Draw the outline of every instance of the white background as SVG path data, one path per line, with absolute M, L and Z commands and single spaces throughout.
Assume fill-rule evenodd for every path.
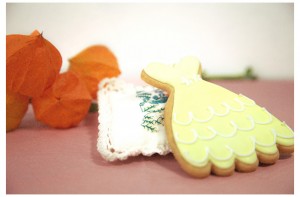
M 44 37 L 53 43 L 61 53 L 63 60 L 62 72 L 67 69 L 69 59 L 88 46 L 96 44 L 103 44 L 109 47 L 117 57 L 123 76 L 130 78 L 138 78 L 142 69 L 151 62 L 156 61 L 167 63 L 174 63 L 184 56 L 189 55 L 195 55 L 200 59 L 203 69 L 209 74 L 231 74 L 243 72 L 247 66 L 252 65 L 256 74 L 263 79 L 294 79 L 294 8 L 292 3 L 192 3 L 93 3 L 85 4 L 81 3 L 69 4 L 59 3 L 55 4 L 37 3 L 21 4 L 8 3 L 6 9 L 6 34 L 30 34 L 35 28 L 43 32 Z

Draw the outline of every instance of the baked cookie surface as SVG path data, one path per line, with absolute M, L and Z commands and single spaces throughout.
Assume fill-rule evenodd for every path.
M 243 95 L 237 94 L 212 83 L 206 81 L 201 78 L 201 66 L 199 61 L 193 57 L 185 57 L 178 64 L 168 65 L 157 63 L 150 64 L 142 71 L 142 79 L 152 85 L 167 91 L 169 96 L 165 109 L 165 125 L 167 134 L 167 138 L 173 153 L 183 170 L 189 174 L 196 177 L 206 177 L 212 172 L 217 175 L 224 176 L 231 175 L 235 170 L 245 172 L 254 171 L 257 167 L 259 162 L 267 164 L 275 163 L 279 157 L 279 153 L 292 153 L 294 149 L 294 133 L 285 123 L 280 121 L 264 108 L 259 106 L 252 100 Z

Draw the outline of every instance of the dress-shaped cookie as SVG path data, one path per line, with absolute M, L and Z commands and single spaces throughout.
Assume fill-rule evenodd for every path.
M 167 138 L 174 155 L 182 168 L 189 174 L 196 177 L 203 177 L 207 176 L 212 172 L 217 175 L 224 176 L 231 175 L 235 169 L 238 171 L 247 172 L 254 171 L 257 167 L 259 162 L 266 164 L 273 164 L 279 159 L 279 152 L 289 154 L 294 151 L 294 133 L 285 123 L 280 121 L 264 108 L 259 106 L 252 100 L 242 95 L 234 93 L 226 89 L 212 83 L 206 81 L 201 78 L 201 66 L 198 60 L 192 57 L 185 57 L 178 64 L 170 65 L 155 63 L 149 65 L 142 71 L 142 79 L 152 85 L 167 91 L 169 96 L 165 109 L 165 125 L 167 134 Z

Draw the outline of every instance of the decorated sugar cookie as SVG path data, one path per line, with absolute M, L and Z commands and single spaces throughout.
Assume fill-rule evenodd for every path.
M 279 159 L 279 153 L 291 154 L 294 150 L 294 133 L 286 124 L 275 117 L 266 109 L 257 105 L 254 101 L 243 95 L 234 93 L 222 87 L 206 81 L 201 78 L 201 66 L 198 60 L 193 57 L 185 57 L 178 64 L 170 65 L 155 63 L 148 65 L 142 72 L 142 79 L 154 86 L 167 91 L 169 93 L 169 97 L 165 107 L 164 123 L 166 128 L 168 142 L 176 159 L 184 171 L 193 176 L 198 177 L 207 177 L 211 172 L 220 176 L 227 176 L 232 174 L 235 170 L 243 172 L 250 172 L 256 170 L 259 162 L 266 164 L 273 164 Z

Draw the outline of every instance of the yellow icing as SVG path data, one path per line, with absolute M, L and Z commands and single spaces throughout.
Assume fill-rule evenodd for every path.
M 174 91 L 174 99 L 172 115 L 172 131 L 178 148 L 185 160 L 195 166 L 205 166 L 209 160 L 219 168 L 228 168 L 232 166 L 236 159 L 248 164 L 252 164 L 256 162 L 257 158 L 255 150 L 267 154 L 273 154 L 277 152 L 276 143 L 285 146 L 292 146 L 294 143 L 294 133 L 286 124 L 280 121 L 265 109 L 255 104 L 254 101 L 242 95 L 239 95 L 219 86 L 201 79 L 201 67 L 199 62 L 196 58 L 190 57 L 186 57 L 175 65 L 165 65 L 157 63 L 151 64 L 144 69 L 147 75 L 156 80 L 172 86 Z

